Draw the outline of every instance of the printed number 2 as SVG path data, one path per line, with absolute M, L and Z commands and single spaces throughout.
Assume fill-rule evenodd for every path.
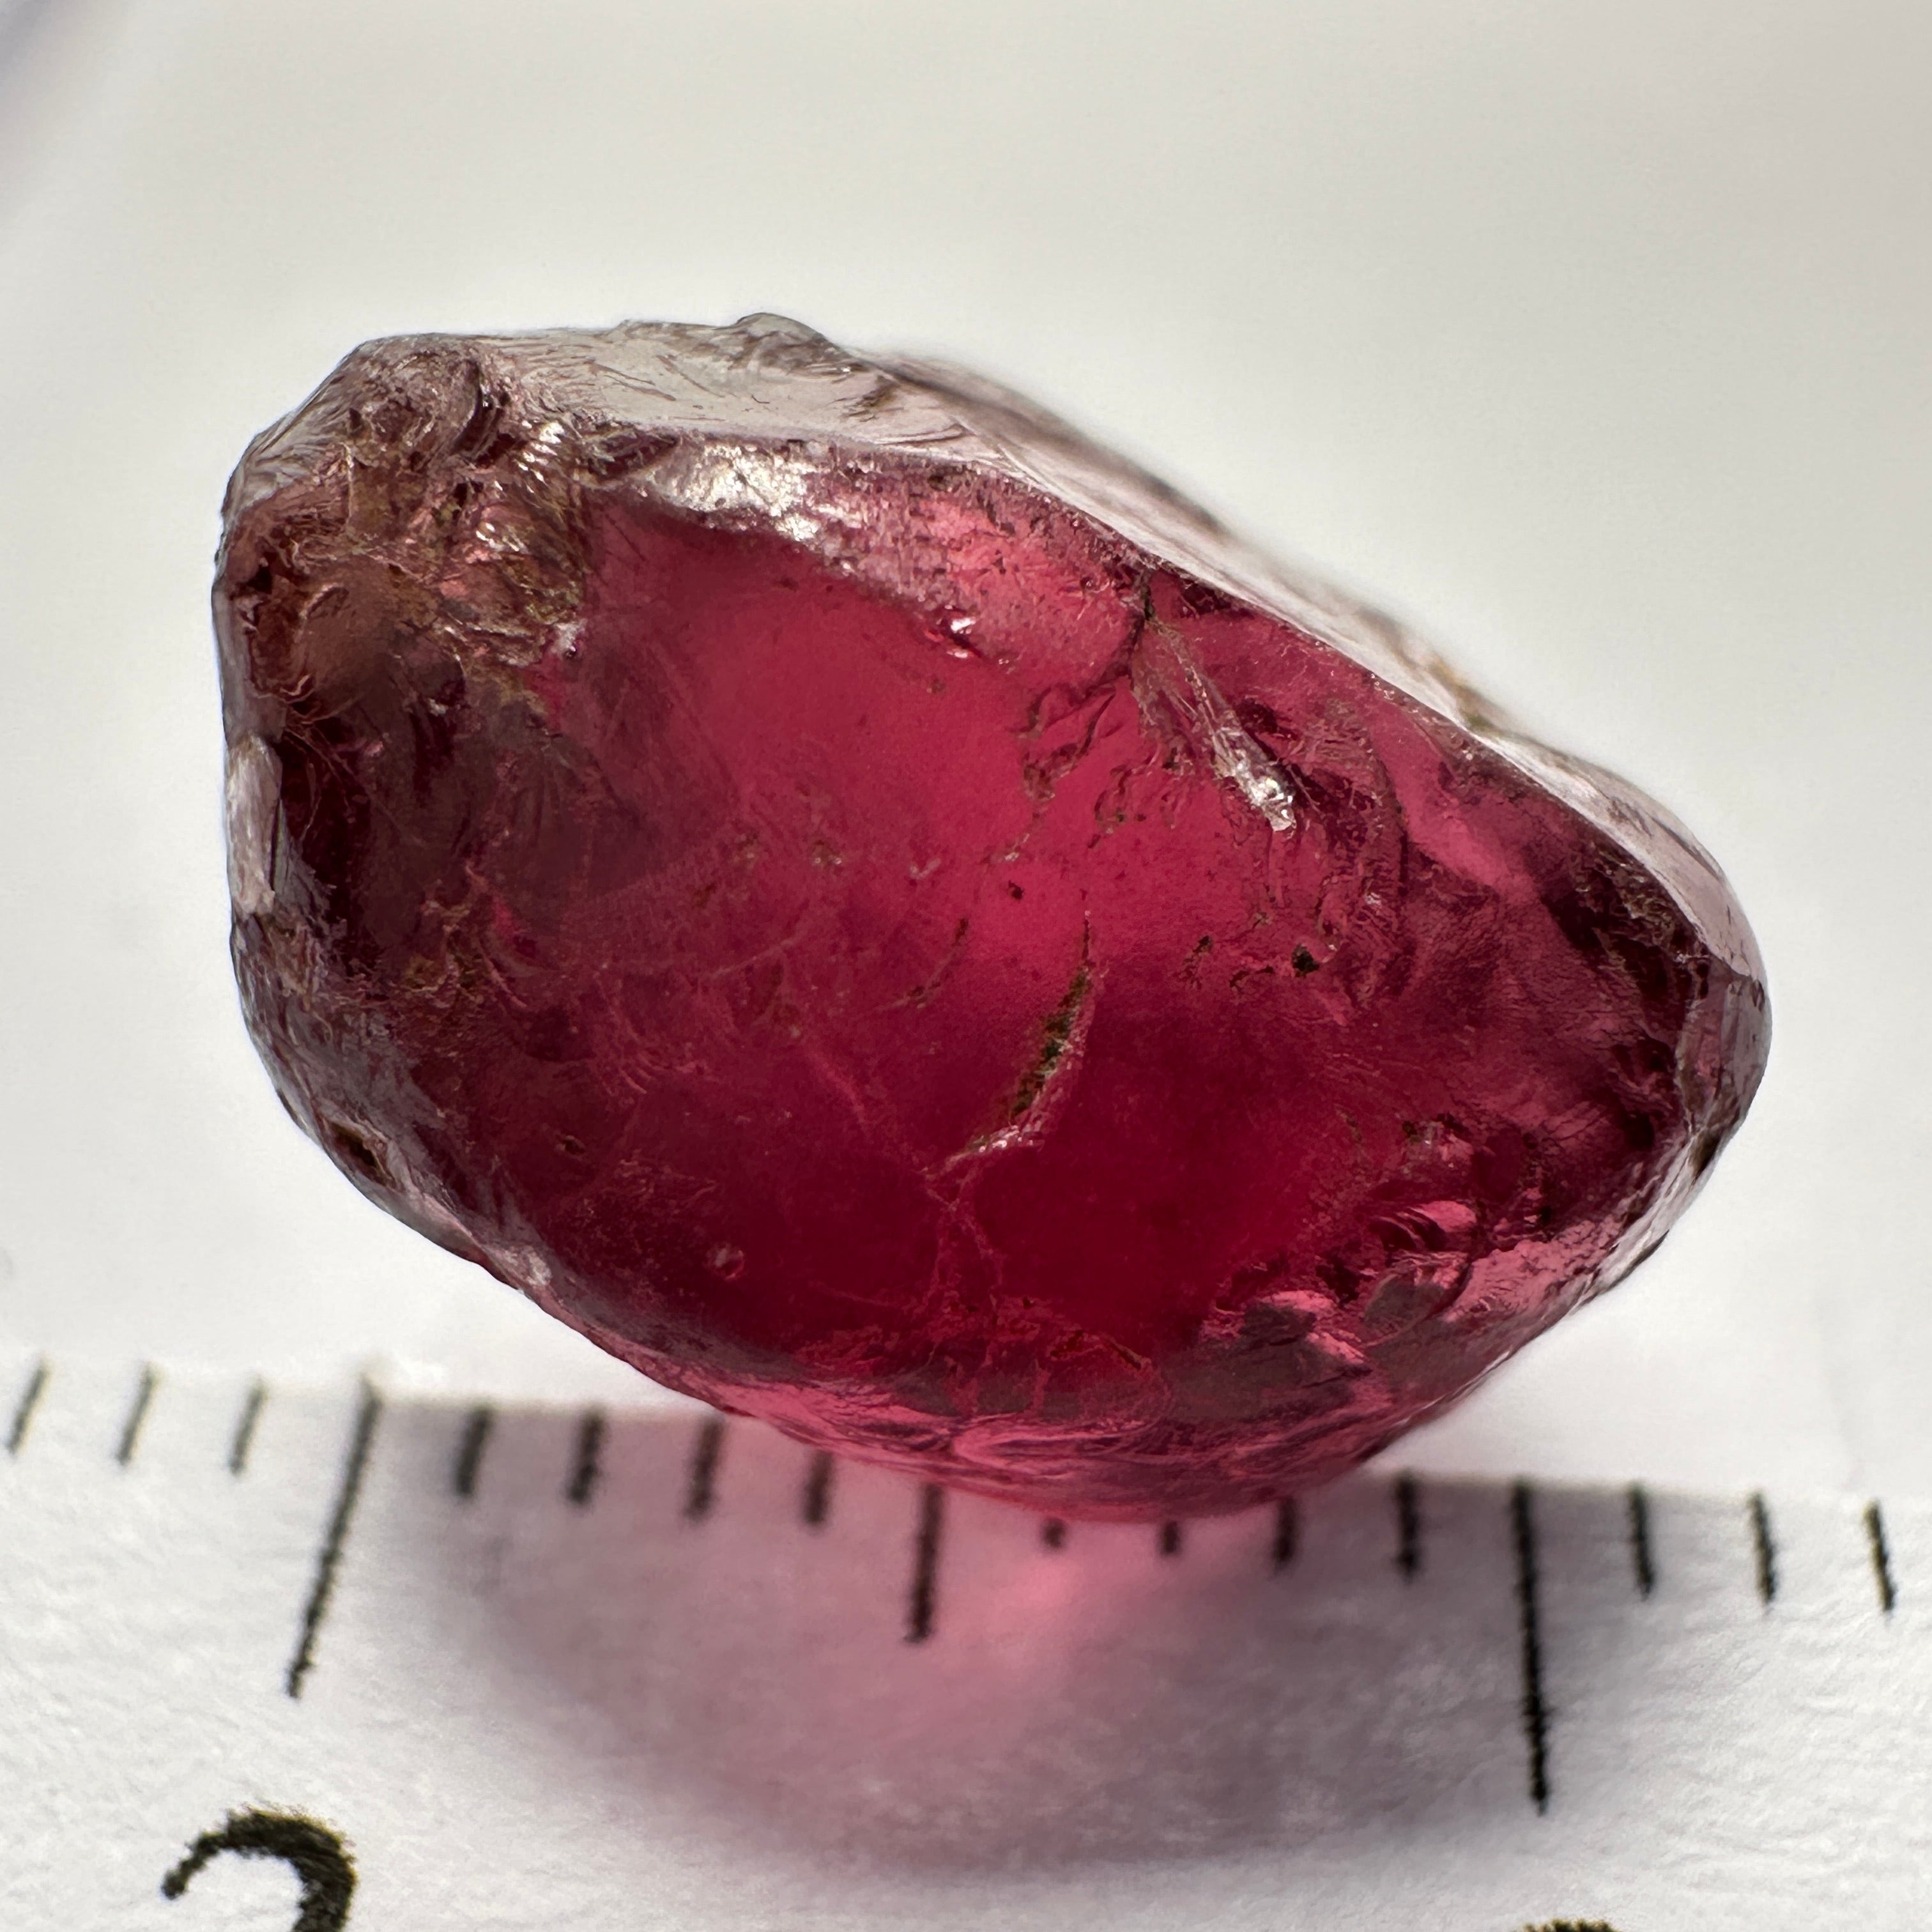
M 356 1883 L 355 1868 L 340 1835 L 329 1828 L 301 1815 L 251 1810 L 231 1814 L 220 1829 L 202 1834 L 190 1846 L 185 1856 L 163 1879 L 160 1890 L 167 1899 L 180 1898 L 197 1871 L 222 1852 L 282 1859 L 294 1870 L 300 1881 L 302 1896 L 291 1932 L 339 1932 L 346 1923 Z
M 251 1810 L 230 1814 L 219 1829 L 201 1834 L 162 1881 L 161 1892 L 170 1900 L 181 1898 L 195 1874 L 220 1853 L 281 1858 L 293 1868 L 302 1884 L 302 1899 L 291 1932 L 340 1932 L 346 1923 L 356 1884 L 355 1868 L 340 1837 L 330 1828 L 298 1814 Z M 1524 1928 L 1524 1932 L 1616 1932 L 1602 1921 L 1558 1920 Z

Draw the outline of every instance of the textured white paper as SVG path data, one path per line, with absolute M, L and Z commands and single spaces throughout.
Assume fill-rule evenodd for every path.
M 0 1461 L 0 1924 L 112 1932 L 248 1932 L 292 1922 L 297 1887 L 284 1865 L 218 1856 L 171 1903 L 158 1886 L 194 1839 L 249 1808 L 304 1814 L 342 1835 L 357 1870 L 351 1932 L 638 1927 L 689 1932 L 887 1932 L 1482 1928 L 1598 1918 L 1625 1932 L 1913 1927 L 1932 1904 L 1932 1514 L 1883 1514 L 1888 1613 L 1861 1506 L 1769 1496 L 1761 1544 L 1746 1498 L 1648 1497 L 1646 1597 L 1624 1492 L 1480 1484 L 1348 1482 L 1309 1502 L 1285 1563 L 1271 1512 L 1180 1526 L 1170 1552 L 1154 1529 L 1073 1526 L 1056 1549 L 1023 1512 L 949 1497 L 919 1610 L 920 1491 L 895 1478 L 838 1465 L 817 1527 L 806 1522 L 806 1453 L 746 1424 L 707 1436 L 704 1414 L 609 1414 L 586 1479 L 582 1415 L 524 1408 L 495 1412 L 467 1498 L 455 1492 L 467 1405 L 268 1388 L 240 1474 L 230 1469 L 248 1384 L 160 1373 L 130 1443 L 141 1376 L 53 1363 L 17 1453 Z M 1532 1802 L 1519 1511 L 1528 1509 L 1547 1804 Z M 341 1533 L 298 1697 L 287 1690 L 332 1528 Z

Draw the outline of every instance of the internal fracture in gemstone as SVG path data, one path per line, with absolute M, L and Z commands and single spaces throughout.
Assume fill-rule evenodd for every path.
M 849 354 L 796 324 L 762 316 L 737 324 L 368 344 L 247 452 L 230 487 L 214 602 L 225 701 L 234 957 L 248 1022 L 289 1111 L 366 1195 L 658 1380 L 830 1447 L 1070 1516 L 1171 1517 L 1282 1496 L 1369 1456 L 1643 1258 L 1688 1201 L 1755 1090 L 1768 1042 L 1762 970 L 1718 867 L 1674 820 L 1617 779 L 1528 741 L 1391 619 L 1258 557 L 1173 492 L 1017 397 L 953 369 Z

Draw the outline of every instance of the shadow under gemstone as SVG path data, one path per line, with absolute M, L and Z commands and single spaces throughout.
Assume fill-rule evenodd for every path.
M 602 1420 L 589 1484 L 579 1420 L 527 1412 L 500 1416 L 469 1497 L 424 1493 L 440 1457 L 461 1467 L 474 1428 L 459 1412 L 398 1412 L 414 1496 L 374 1511 L 363 1561 L 381 1562 L 417 1606 L 407 1642 L 381 1668 L 451 1672 L 494 1723 L 548 1730 L 547 1748 L 677 1827 L 875 1868 L 1019 1873 L 1096 1861 L 1174 1860 L 1346 1840 L 1364 1844 L 1453 1832 L 1474 1817 L 1532 1814 L 1516 1545 L 1508 1487 L 1348 1480 L 1293 1507 L 1178 1525 L 1064 1524 L 813 1454 L 752 1424 L 648 1416 Z M 422 1533 L 420 1512 L 454 1513 L 458 1533 Z

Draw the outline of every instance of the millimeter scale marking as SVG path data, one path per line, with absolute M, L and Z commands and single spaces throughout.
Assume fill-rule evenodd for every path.
M 142 1365 L 133 1402 L 124 1422 L 116 1452 L 116 1461 L 124 1468 L 132 1463 L 138 1448 L 140 1436 L 158 1384 L 158 1373 L 152 1364 Z
M 283 1684 L 287 1696 L 298 1699 L 314 1667 L 336 1580 L 347 1548 L 385 1402 L 374 1387 L 364 1383 L 342 1460 L 338 1487 L 315 1562 Z M 1544 1702 L 1534 1486 L 1519 1480 L 1508 1492 L 1520 1652 L 1521 1702 L 1529 1798 L 1540 1812 L 1550 1804 L 1549 1712 Z M 923 1644 L 935 1636 L 946 1491 L 931 1484 L 921 1487 L 908 1592 L 905 1640 Z M 693 1430 L 682 1513 L 687 1521 L 700 1522 L 713 1511 L 728 1426 L 724 1417 L 706 1415 Z M 1423 1482 L 1406 1471 L 1390 1483 L 1394 1566 L 1406 1582 L 1424 1569 Z M 607 1416 L 596 1407 L 580 1413 L 562 1496 L 573 1507 L 588 1508 L 600 1483 Z M 454 1495 L 473 1499 L 498 1412 L 487 1403 L 466 1412 L 451 1476 Z M 1778 1597 L 1778 1552 L 1769 1505 L 1761 1491 L 1746 1498 L 1756 1592 L 1767 1609 Z M 1624 1491 L 1634 1585 L 1646 1598 L 1658 1587 L 1646 1490 L 1634 1484 Z M 1882 1508 L 1875 1499 L 1862 1513 L 1880 1612 L 1889 1618 L 1898 1600 Z M 123 1468 L 132 1462 L 161 1382 L 158 1370 L 143 1364 L 112 1456 Z M 814 1528 L 826 1522 L 836 1460 L 822 1450 L 811 1454 L 802 1494 L 801 1521 Z M 15 1405 L 7 1447 L 17 1456 L 51 1378 L 52 1366 L 43 1359 L 32 1367 Z M 248 1385 L 226 1461 L 230 1473 L 241 1474 L 269 1392 L 260 1377 Z M 1274 1506 L 1270 1567 L 1280 1570 L 1292 1564 L 1298 1543 L 1299 1503 L 1291 1497 Z M 1156 1548 L 1163 1558 L 1178 1557 L 1184 1550 L 1184 1525 L 1170 1520 L 1152 1526 Z M 1050 1550 L 1066 1547 L 1070 1526 L 1060 1518 L 1042 1517 L 1040 1536 Z
M 1393 1490 L 1396 1528 L 1396 1566 L 1405 1580 L 1413 1580 L 1420 1573 L 1423 1563 L 1422 1528 L 1420 1484 L 1415 1475 L 1406 1472 L 1397 1476 Z
M 1626 1492 L 1628 1535 L 1634 1577 L 1639 1593 L 1646 1598 L 1653 1594 L 1657 1584 L 1651 1539 L 1648 1497 L 1642 1484 L 1631 1484 Z
M 1299 1507 L 1294 1497 L 1283 1498 L 1276 1506 L 1271 1552 L 1272 1568 L 1279 1570 L 1286 1568 L 1293 1562 L 1298 1546 L 1300 1532 Z
M 1753 1540 L 1757 1592 L 1767 1611 L 1773 1604 L 1778 1594 L 1778 1555 L 1768 1504 L 1762 1492 L 1756 1492 L 1749 1498 L 1748 1504 Z
M 1585 1564 L 1591 1591 L 1623 1598 L 1632 1617 L 1647 1620 L 1685 1590 L 1724 1591 L 1754 1608 L 1767 1632 L 1796 1628 L 1817 1579 L 1799 1574 L 1786 1505 L 1755 1492 L 1735 1504 L 1728 1586 L 1707 1552 L 1683 1550 L 1680 1500 L 1638 1486 L 1594 1491 L 1540 1484 L 1460 1484 L 1405 1472 L 1391 1479 L 1359 1478 L 1362 1496 L 1382 1497 L 1381 1520 L 1358 1509 L 1342 1524 L 1369 1564 L 1351 1589 L 1372 1591 L 1374 1564 L 1388 1581 L 1389 1616 L 1436 1618 L 1435 1596 L 1458 1572 L 1458 1548 L 1490 1520 L 1502 1570 L 1487 1616 L 1496 1651 L 1514 1647 L 1519 1799 L 1544 1821 L 1563 1816 L 1569 1752 L 1591 1750 L 1575 1684 L 1550 1695 L 1553 1613 L 1560 1658 L 1582 1585 L 1576 1524 L 1580 1498 L 1596 1508 L 1602 1552 Z M 568 1412 L 393 1399 L 367 1382 L 358 1390 L 332 1460 L 314 1457 L 305 1466 L 321 1520 L 304 1585 L 289 1601 L 290 1646 L 278 1689 L 290 1701 L 353 1664 L 332 1654 L 334 1613 L 372 1496 L 416 1466 L 390 1439 L 392 1416 L 437 1432 L 440 1460 L 410 1480 L 425 1505 L 440 1491 L 452 1525 L 484 1508 L 504 1486 L 618 1533 L 638 1504 L 636 1453 L 615 1432 L 636 1426 L 600 1407 Z M 1239 1569 L 1228 1572 L 1232 1520 L 1154 1522 L 1133 1533 L 974 1504 L 931 1484 L 901 1484 L 898 1635 L 913 1650 L 943 1654 L 987 1615 L 983 1550 L 991 1525 L 1012 1522 L 1053 1573 L 1101 1543 L 1117 1567 L 1132 1539 L 1158 1570 L 1180 1575 L 1204 1562 L 1212 1573 L 1296 1594 L 1312 1550 L 1333 1568 L 1338 1517 L 1322 1492 L 1250 1514 Z M 667 1510 L 701 1543 L 734 1532 L 744 1482 L 758 1484 L 760 1468 L 794 1455 L 784 1493 L 760 1535 L 870 1534 L 890 1478 L 771 1439 L 761 1429 L 705 1414 L 649 1425 L 679 1443 L 652 1462 Z M 1910 1628 L 1928 1527 L 1873 1500 L 1850 1505 L 1834 1612 L 1849 1630 Z M 13 1499 L 22 1500 L 69 1440 L 56 1430 L 68 1372 L 44 1360 L 22 1370 L 9 1409 L 0 1388 Z M 173 1476 L 154 1462 L 179 1445 L 161 1429 L 179 1384 L 146 1364 L 99 1437 L 98 1464 L 153 1485 Z M 265 1470 L 260 1451 L 285 1398 L 257 1377 L 230 1402 L 207 1461 L 236 1498 L 290 1476 Z M 560 1459 L 547 1484 L 532 1458 L 547 1441 Z M 363 1558 L 358 1589 L 374 1588 L 374 1552 Z M 1716 1523 L 1721 1504 L 1698 1504 Z M 950 1603 L 970 1606 L 964 1625 Z
M 37 1410 L 45 1393 L 51 1372 L 50 1365 L 44 1358 L 37 1362 L 28 1373 L 14 1409 L 7 1440 L 7 1450 L 9 1456 L 17 1456 L 25 1444 Z
M 1527 1755 L 1530 1798 L 1539 1813 L 1547 1811 L 1550 1798 L 1549 1766 L 1549 1714 L 1545 1704 L 1538 1592 L 1539 1571 L 1532 1491 L 1528 1483 L 1519 1480 L 1510 1492 L 1510 1511 L 1521 1649 L 1521 1708 Z
M 813 1452 L 808 1464 L 801 1500 L 801 1518 L 806 1525 L 814 1528 L 824 1527 L 830 1516 L 835 1460 L 829 1452 L 821 1450 Z
M 602 1475 L 602 1455 L 607 1422 L 603 1411 L 593 1408 L 584 1413 L 578 1426 L 574 1460 L 565 1492 L 569 1502 L 580 1508 L 586 1508 L 592 1502 Z
M 495 1424 L 495 1412 L 490 1406 L 484 1403 L 472 1408 L 466 1418 L 452 1473 L 452 1491 L 458 1497 L 468 1501 L 476 1496 L 484 1456 Z
M 698 1521 L 709 1515 L 713 1504 L 718 1466 L 723 1450 L 726 1425 L 722 1417 L 710 1417 L 700 1423 L 695 1434 L 683 1514 L 688 1520 Z
M 349 1537 L 382 1408 L 382 1400 L 371 1384 L 363 1384 L 353 1430 L 344 1460 L 337 1498 L 316 1561 L 314 1580 L 302 1612 L 296 1648 L 285 1675 L 284 1686 L 288 1697 L 298 1698 L 315 1659 L 316 1648 Z
M 1870 1546 L 1872 1564 L 1881 1610 L 1888 1618 L 1896 1609 L 1897 1596 L 1881 1506 L 1875 1499 L 1866 1506 L 1864 1519 Z
M 267 1399 L 267 1384 L 259 1377 L 250 1384 L 238 1416 L 228 1454 L 227 1467 L 231 1475 L 239 1478 L 246 1472 L 248 1458 Z

